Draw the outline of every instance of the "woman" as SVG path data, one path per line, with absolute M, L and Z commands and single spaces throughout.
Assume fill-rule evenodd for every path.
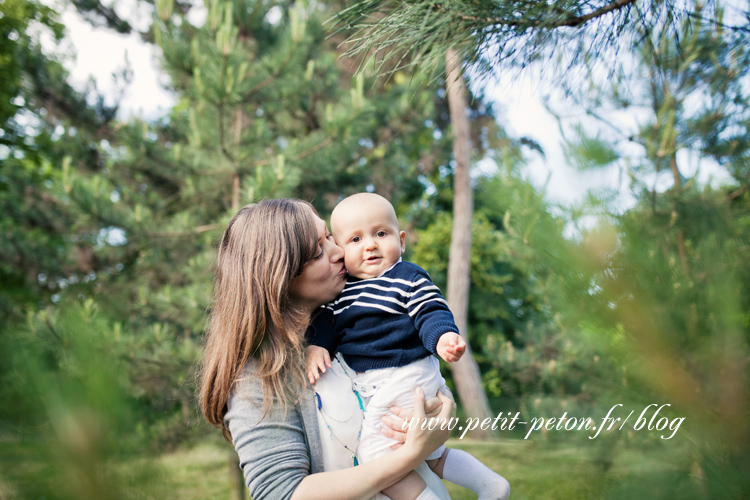
M 448 437 L 448 430 L 408 430 L 404 446 L 387 456 L 353 468 L 324 472 L 314 397 L 303 375 L 303 334 L 313 312 L 341 292 L 346 278 L 342 250 L 336 246 L 325 225 L 309 204 L 298 200 L 268 200 L 242 208 L 228 225 L 219 247 L 213 304 L 202 372 L 200 400 L 203 412 L 209 422 L 221 428 L 226 438 L 231 439 L 238 453 L 248 487 L 254 499 L 344 499 L 367 498 L 392 485 L 417 466 Z M 424 395 L 416 390 L 414 417 L 424 417 Z M 451 399 L 438 395 L 444 404 L 438 418 L 448 418 L 453 405 Z

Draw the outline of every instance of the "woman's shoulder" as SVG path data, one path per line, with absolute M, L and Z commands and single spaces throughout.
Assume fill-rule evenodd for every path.
M 240 372 L 238 377 L 234 384 L 230 393 L 230 401 L 234 398 L 239 397 L 245 399 L 249 398 L 254 399 L 258 397 L 262 400 L 263 391 L 260 379 L 255 375 L 257 371 L 257 365 L 255 360 L 251 358 Z
M 263 390 L 261 382 L 254 374 L 256 370 L 254 363 L 248 362 L 240 373 L 230 392 L 227 403 L 227 412 L 224 417 L 225 423 L 229 428 L 229 422 L 236 419 L 251 419 L 258 422 L 261 418 L 263 413 Z

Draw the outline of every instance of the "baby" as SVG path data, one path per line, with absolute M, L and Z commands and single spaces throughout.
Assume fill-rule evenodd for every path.
M 331 216 L 331 230 L 336 243 L 344 249 L 348 281 L 341 295 L 317 316 L 307 333 L 306 372 L 312 384 L 331 364 L 329 352 L 340 352 L 350 367 L 358 373 L 354 381 L 358 393 L 368 402 L 356 455 L 364 463 L 390 451 L 393 441 L 380 434 L 381 420 L 393 405 L 412 409 L 414 387 L 421 387 L 426 395 L 434 395 L 445 386 L 435 354 L 448 362 L 457 362 L 466 351 L 466 343 L 459 335 L 451 312 L 439 289 L 432 283 L 427 273 L 417 265 L 400 260 L 405 248 L 405 231 L 400 231 L 394 208 L 384 197 L 370 193 L 360 193 L 347 198 L 336 206 Z M 477 492 L 480 500 L 506 499 L 510 491 L 507 481 L 461 450 L 449 450 L 443 461 L 442 478 Z M 428 500 L 438 498 L 413 470 L 408 476 L 382 492 L 394 500 Z M 434 471 L 445 451 L 444 445 L 426 460 Z

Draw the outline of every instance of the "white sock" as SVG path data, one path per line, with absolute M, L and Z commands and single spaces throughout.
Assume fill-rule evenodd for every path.
M 415 500 L 440 500 L 440 496 L 439 498 L 429 487 L 425 487 L 425 488 Z
M 507 500 L 510 494 L 510 487 L 507 480 L 487 467 L 474 457 L 465 451 L 450 448 L 445 460 L 443 470 L 443 479 L 460 486 L 466 487 L 478 494 L 478 500 Z

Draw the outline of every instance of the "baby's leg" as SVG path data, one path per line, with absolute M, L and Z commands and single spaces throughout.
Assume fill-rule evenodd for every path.
M 362 398 L 369 398 L 364 416 L 361 438 L 359 443 L 358 452 L 360 462 L 364 463 L 393 451 L 390 447 L 397 442 L 382 435 L 382 417 L 389 414 L 391 406 L 398 406 L 405 409 L 413 409 L 414 403 L 414 391 L 416 387 L 421 387 L 425 393 L 431 395 L 436 394 L 442 380 L 432 381 L 426 374 L 432 375 L 432 365 L 428 360 L 420 361 L 401 367 L 370 370 L 362 374 L 355 379 L 355 384 Z
M 382 493 L 394 500 L 428 500 L 439 499 L 431 489 L 427 488 L 425 482 L 417 472 L 412 471 L 404 478 L 395 484 L 383 490 Z
M 440 377 L 438 361 L 432 357 L 399 368 L 372 370 L 363 374 L 355 380 L 360 391 L 370 398 L 364 417 L 358 455 L 363 463 L 393 451 L 390 447 L 394 441 L 384 437 L 380 432 L 382 425 L 381 418 L 387 414 L 391 406 L 413 409 L 414 388 L 420 387 L 428 394 L 435 394 L 444 384 L 444 380 Z M 394 485 L 382 491 L 393 500 L 439 500 L 438 496 L 426 484 L 420 475 L 413 471 Z M 438 450 L 434 456 L 440 457 L 442 452 Z
M 439 477 L 457 485 L 467 488 L 478 494 L 478 500 L 507 500 L 510 494 L 510 487 L 507 480 L 487 467 L 474 457 L 463 450 L 447 449 L 441 458 L 426 461 L 430 467 Z

